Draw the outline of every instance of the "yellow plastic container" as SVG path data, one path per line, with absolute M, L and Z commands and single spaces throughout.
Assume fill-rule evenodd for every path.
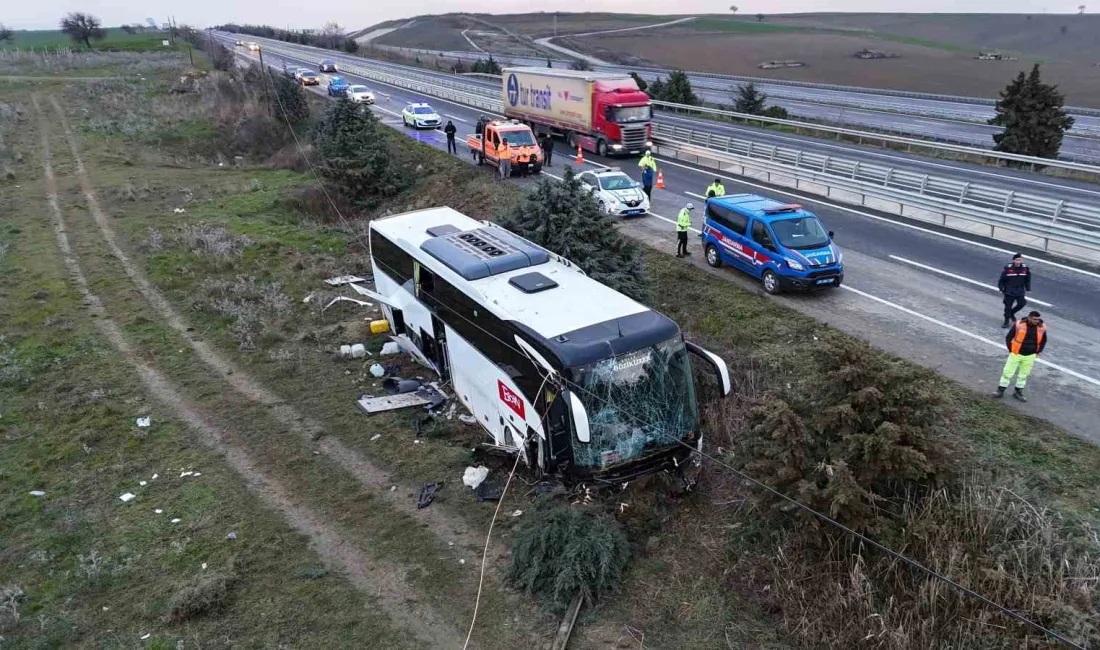
M 384 333 L 389 331 L 389 324 L 387 320 L 378 320 L 370 322 L 370 330 L 372 334 L 377 334 Z

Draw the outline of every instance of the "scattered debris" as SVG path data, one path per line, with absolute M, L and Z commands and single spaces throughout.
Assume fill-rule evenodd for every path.
M 147 428 L 151 426 L 151 416 L 141 417 L 137 418 L 136 423 L 138 427 L 143 428 Z
M 202 570 L 206 570 L 208 565 L 206 562 L 202 563 L 201 568 Z
M 180 473 L 180 478 L 196 475 L 195 472 L 191 471 L 184 471 Z
M 385 374 L 385 369 L 381 364 L 375 363 L 370 368 L 370 372 L 374 377 L 379 378 L 383 377 Z
M 151 634 L 149 633 L 143 634 L 145 635 L 140 636 L 140 640 L 146 640 L 150 638 L 151 636 Z
M 388 321 L 384 320 L 375 320 L 370 322 L 370 330 L 372 334 L 380 334 L 389 331 L 389 325 Z M 353 285 L 351 286 L 355 287 L 358 285 Z
M 438 490 L 442 488 L 443 483 L 430 483 L 422 486 L 418 495 L 417 508 L 420 509 L 427 507 L 433 502 Z
M 473 491 L 478 502 L 499 501 L 502 496 L 502 489 L 500 485 L 491 481 L 485 480 Z
M 860 59 L 875 59 L 900 58 L 899 54 L 891 52 L 885 52 L 863 48 L 855 53 L 853 56 Z
M 361 409 L 370 414 L 419 406 L 428 406 L 433 409 L 446 401 L 446 397 L 434 387 L 421 385 L 415 392 L 408 392 L 391 395 L 377 396 L 362 395 L 356 403 Z M 372 374 L 379 376 L 373 372 L 374 368 L 372 366 Z M 382 368 L 377 363 L 377 368 Z
M 39 490 L 33 490 L 28 493 L 32 496 L 38 497 L 42 497 L 46 496 L 46 492 Z
M 514 518 L 521 516 L 523 513 L 523 511 L 518 509 L 513 512 L 511 516 Z
M 382 348 L 380 353 L 382 356 L 386 356 L 400 353 L 400 346 L 397 342 L 391 341 L 384 344 Z
M 185 209 L 183 208 L 176 208 L 172 211 L 176 214 L 181 214 L 185 213 Z
M 324 282 L 330 286 L 341 286 L 346 284 L 367 282 L 367 280 L 358 276 L 350 275 L 346 275 L 344 276 L 338 276 L 324 280 Z
M 163 513 L 163 510 L 158 508 L 154 510 L 154 513 L 159 515 Z
M 119 497 L 123 502 L 128 502 L 134 499 L 135 495 L 132 493 L 127 492 Z
M 310 303 L 314 296 L 314 293 L 309 294 L 303 298 L 302 302 L 307 304 Z
M 795 67 L 803 67 L 807 64 L 799 61 L 789 60 L 783 61 L 771 61 L 760 63 L 757 67 L 761 69 L 769 69 Z
M 373 435 L 372 435 L 369 440 L 372 441 L 373 441 L 377 440 L 381 438 L 381 434 L 377 434 L 377 433 Z
M 396 395 L 416 392 L 424 386 L 419 381 L 412 379 L 404 379 L 396 377 L 385 378 L 382 384 L 382 388 L 387 394 Z
M 462 565 L 464 565 L 466 562 L 466 560 L 464 559 L 459 559 L 459 563 Z
M 390 491 L 392 492 L 396 491 L 397 488 L 396 485 L 392 485 L 394 486 L 391 486 Z
M 227 534 L 227 540 L 232 541 L 236 541 L 237 539 L 237 535 L 235 532 L 231 532 Z
M 355 344 L 351 346 L 351 356 L 354 358 L 363 358 L 367 356 L 367 352 L 363 344 Z
M 414 446 L 415 445 L 419 445 L 423 443 L 418 439 L 417 439 L 413 441 Z
M 150 480 L 155 480 L 158 478 L 159 474 L 153 474 Z
M 462 480 L 465 485 L 472 489 L 476 489 L 487 477 L 489 473 L 489 469 L 483 466 L 474 467 L 469 465 L 464 472 Z
M 176 524 L 181 522 L 181 519 L 179 518 L 175 518 L 171 520 L 171 523 Z
M 371 303 L 344 296 L 337 296 L 331 300 L 321 309 L 322 313 L 334 304 L 338 302 L 350 302 L 361 306 L 372 307 Z
M 141 481 L 139 481 L 139 485 L 142 486 L 146 486 L 147 484 L 147 482 L 143 480 Z
M 467 425 L 473 425 L 477 424 L 476 418 L 471 415 L 464 414 L 460 414 L 458 417 L 460 421 Z

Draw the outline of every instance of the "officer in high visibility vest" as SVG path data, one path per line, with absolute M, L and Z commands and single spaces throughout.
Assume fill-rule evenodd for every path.
M 657 165 L 649 150 L 647 150 L 639 162 L 638 165 L 641 170 L 641 182 L 643 186 L 643 191 L 647 197 L 651 199 L 652 188 L 656 174 Z
M 1002 398 L 1014 375 L 1016 376 L 1013 396 L 1020 401 L 1027 402 L 1023 392 L 1028 377 L 1036 359 L 1045 347 L 1047 340 L 1045 325 L 1038 311 L 1031 311 L 1026 318 L 1013 323 L 1005 339 L 1010 354 L 1006 361 L 998 387 L 994 397 Z
M 715 178 L 713 183 L 707 188 L 706 195 L 707 198 L 724 196 L 726 195 L 726 191 L 719 178 Z
M 688 231 L 691 226 L 691 213 L 694 209 L 693 203 L 689 202 L 679 213 L 676 224 L 676 229 L 678 242 L 676 256 L 680 258 L 691 254 L 687 251 Z

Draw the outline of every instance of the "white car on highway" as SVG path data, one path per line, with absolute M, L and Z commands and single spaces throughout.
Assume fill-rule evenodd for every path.
M 404 124 L 418 129 L 423 128 L 430 128 L 434 129 L 441 126 L 441 119 L 438 113 L 428 103 L 414 103 L 405 107 L 402 112 Z
M 375 100 L 374 92 L 366 86 L 362 85 L 351 85 L 345 92 L 346 97 L 355 103 L 374 104 Z
M 608 214 L 625 217 L 645 214 L 650 209 L 650 203 L 640 184 L 616 167 L 581 172 L 577 177 L 585 191 L 590 193 L 596 200 L 601 210 Z

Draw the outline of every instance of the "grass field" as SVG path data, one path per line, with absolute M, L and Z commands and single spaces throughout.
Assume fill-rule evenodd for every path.
M 169 38 L 166 32 L 152 32 L 129 34 L 119 28 L 107 28 L 107 37 L 98 41 L 92 41 L 94 50 L 126 50 L 137 51 L 167 49 L 161 42 Z M 69 47 L 75 49 L 85 49 L 83 44 L 75 45 L 69 36 L 57 30 L 37 30 L 33 31 L 14 31 L 14 38 L 0 45 L 0 49 L 17 49 Z
M 330 215 L 284 134 L 273 136 L 256 84 L 205 82 L 199 94 L 167 94 L 180 69 L 167 67 L 136 80 L 72 84 L 44 80 L 0 85 L 0 103 L 20 107 L 19 117 L 0 123 L 0 165 L 11 167 L 14 178 L 0 177 L 0 486 L 0 589 L 0 632 L 7 647 L 224 647 L 357 648 L 451 647 L 464 638 L 477 589 L 479 557 L 492 506 L 475 502 L 459 481 L 479 432 L 449 419 L 418 424 L 420 412 L 366 418 L 351 401 L 378 388 L 366 362 L 335 359 L 337 345 L 364 341 L 375 356 L 384 339 L 367 334 L 369 312 L 345 305 L 321 309 L 336 294 L 322 280 L 343 273 L 369 274 L 359 221 L 349 225 Z M 852 560 L 806 565 L 788 514 L 758 504 L 742 483 L 716 466 L 706 466 L 697 493 L 673 498 L 658 478 L 638 482 L 606 504 L 630 532 L 635 557 L 619 599 L 582 616 L 570 648 L 855 647 L 815 633 L 866 635 L 866 622 L 889 613 L 889 585 L 869 579 L 860 590 Z M 994 548 L 937 536 L 957 556 L 928 558 L 947 570 L 1005 585 L 1008 604 L 1029 611 L 1033 592 L 1059 606 L 1049 621 L 1097 602 L 1094 563 L 1073 564 L 1083 582 L 1060 601 L 1016 573 L 1013 558 L 1058 559 L 1041 541 L 1059 540 L 1070 523 L 1089 549 L 1088 527 L 1098 524 L 1100 450 L 952 384 L 936 380 L 930 389 L 949 406 L 944 424 L 970 482 L 1009 491 L 1059 521 L 1034 539 Z M 891 359 L 732 281 L 723 271 L 704 271 L 652 250 L 645 257 L 656 289 L 653 306 L 677 320 L 688 336 L 732 360 L 739 393 L 727 414 L 707 400 L 708 449 L 736 464 L 749 431 L 740 426 L 753 399 L 821 386 L 827 379 L 812 358 L 819 339 L 848 341 L 870 359 Z M 498 218 L 523 198 L 523 190 L 401 135 L 387 132 L 397 163 L 416 169 L 414 185 L 365 216 L 446 204 L 477 218 Z M 483 648 L 543 647 L 558 623 L 500 580 L 516 511 L 530 509 L 534 482 L 525 474 L 504 503 L 494 536 L 474 644 Z M 828 605 L 851 598 L 872 611 L 823 621 L 791 595 L 784 573 L 807 585 L 834 585 Z M 415 492 L 427 481 L 447 482 L 434 504 L 417 511 Z M 994 635 L 1018 630 L 1005 620 L 962 609 Z M 990 647 L 1048 647 L 1018 635 L 990 640 Z M 889 542 L 920 548 L 922 529 Z M 1055 561 L 1037 564 L 1036 574 L 1058 574 Z M 877 648 L 918 648 L 884 637 Z M 932 597 L 929 606 L 957 605 L 951 597 Z M 1076 633 L 1089 634 L 1097 622 L 1084 619 Z M 402 374 L 426 372 L 402 361 Z

